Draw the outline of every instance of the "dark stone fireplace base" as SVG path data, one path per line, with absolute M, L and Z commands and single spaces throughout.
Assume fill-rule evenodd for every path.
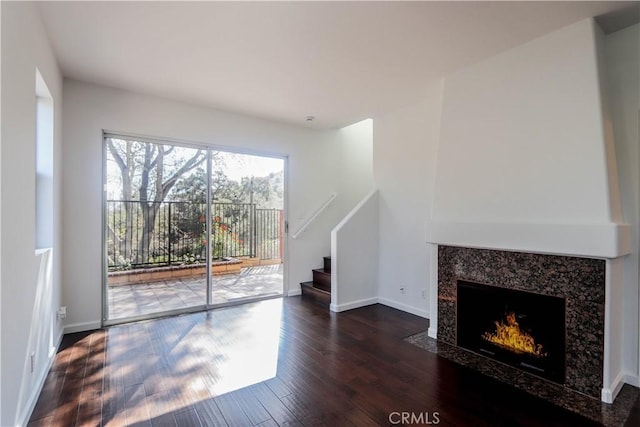
M 566 356 L 565 387 L 592 397 L 599 400 L 603 383 L 605 266 L 605 260 L 491 250 L 438 246 L 438 340 L 456 346 L 456 324 L 457 280 L 488 284 L 494 286 L 559 297 L 566 299 Z

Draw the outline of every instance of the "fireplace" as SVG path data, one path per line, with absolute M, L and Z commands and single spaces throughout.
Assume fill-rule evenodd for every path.
M 484 328 L 473 333 L 476 340 L 485 333 L 496 333 L 495 321 L 509 324 L 508 314 L 515 310 L 515 320 L 519 326 L 533 336 L 535 343 L 543 346 L 543 351 L 556 353 L 556 348 L 564 349 L 563 363 L 540 366 L 539 361 L 530 358 L 523 362 L 535 368 L 520 365 L 521 361 L 503 360 L 504 363 L 518 363 L 520 375 L 560 383 L 563 387 L 599 399 L 603 388 L 605 312 L 605 289 L 606 265 L 604 260 L 553 255 L 448 246 L 438 245 L 438 260 L 437 339 L 447 343 L 493 357 L 477 348 L 469 348 L 473 343 L 464 344 L 465 336 L 460 340 L 458 328 L 466 322 L 480 325 L 477 309 L 491 307 L 492 313 L 484 313 L 491 319 L 485 319 Z M 494 293 L 487 297 L 488 301 L 481 302 L 476 293 L 472 295 L 470 300 L 464 296 L 465 290 L 459 295 L 459 282 L 472 283 L 474 291 L 484 284 Z M 533 307 L 542 305 L 544 315 L 533 323 L 530 319 L 537 316 L 525 306 L 519 306 L 519 297 L 515 297 L 515 302 L 508 302 L 512 295 L 520 294 L 533 298 Z M 558 339 L 540 336 L 536 329 L 541 329 L 545 332 L 556 331 L 560 337 L 564 336 L 564 346 Z M 458 312 L 468 311 L 464 305 L 471 306 L 471 319 L 458 319 Z M 551 314 L 550 306 L 556 303 L 560 314 Z M 536 368 L 553 373 L 545 378 Z M 488 344 L 483 343 L 485 350 L 494 351 Z M 504 356 L 503 351 L 495 357 Z M 517 309 L 525 312 L 518 315 Z M 549 297 L 540 300 L 536 297 Z
M 552 296 L 497 287 L 461 280 L 457 280 L 457 342 L 459 346 L 550 380 L 563 384 L 565 373 L 565 299 Z

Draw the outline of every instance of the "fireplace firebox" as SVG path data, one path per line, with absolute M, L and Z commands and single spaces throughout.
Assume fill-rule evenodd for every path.
M 477 353 L 561 384 L 565 381 L 565 299 L 557 297 L 532 293 L 458 280 L 457 285 L 457 345 Z

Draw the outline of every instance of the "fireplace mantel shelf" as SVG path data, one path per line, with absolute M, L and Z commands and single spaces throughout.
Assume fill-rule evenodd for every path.
M 433 219 L 428 221 L 426 239 L 428 243 L 451 246 L 512 251 L 606 259 L 614 259 L 627 255 L 631 252 L 630 225 L 617 223 L 545 223 L 467 222 Z

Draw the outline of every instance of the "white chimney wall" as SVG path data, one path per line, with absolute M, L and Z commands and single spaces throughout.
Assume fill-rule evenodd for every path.
M 596 39 L 601 36 L 594 22 L 589 19 L 571 25 L 459 71 L 445 80 L 440 139 L 432 217 L 428 225 L 428 242 L 441 244 L 608 258 L 615 258 L 630 252 L 629 226 L 621 223 L 616 167 L 611 138 L 605 138 L 605 124 Z

